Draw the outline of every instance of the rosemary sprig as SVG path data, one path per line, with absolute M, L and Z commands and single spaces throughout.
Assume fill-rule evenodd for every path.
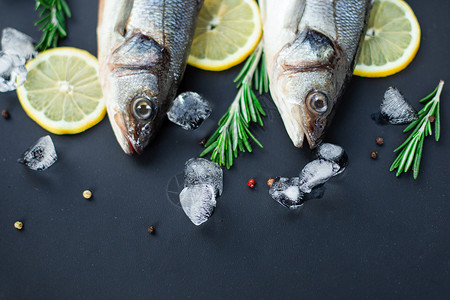
M 33 25 L 40 26 L 39 30 L 43 32 L 40 42 L 36 47 L 37 50 L 42 51 L 47 49 L 51 47 L 56 47 L 59 39 L 67 36 L 66 25 L 66 18 L 71 18 L 71 13 L 69 8 L 65 0 L 36 0 L 36 11 L 42 9 L 39 15 L 40 19 Z
M 264 111 L 253 90 L 253 84 L 260 94 L 264 92 L 268 92 L 268 77 L 264 61 L 262 41 L 261 41 L 246 61 L 243 68 L 233 82 L 237 82 L 238 93 L 228 110 L 218 123 L 218 128 L 209 139 L 205 145 L 205 150 L 200 154 L 201 158 L 211 152 L 211 160 L 221 165 L 226 166 L 228 170 L 233 164 L 234 159 L 238 156 L 239 151 L 245 152 L 246 151 L 252 152 L 252 148 L 250 144 L 249 139 L 254 141 L 259 147 L 263 148 L 262 144 L 258 141 L 250 131 L 249 126 L 251 122 L 255 122 L 263 126 L 262 116 L 267 116 Z
M 441 80 L 435 90 L 430 94 L 419 101 L 425 105 L 419 113 L 418 119 L 412 122 L 403 132 L 407 132 L 414 128 L 414 129 L 410 135 L 394 152 L 401 151 L 391 166 L 390 171 L 397 169 L 396 177 L 398 176 L 403 172 L 407 172 L 412 165 L 413 176 L 415 180 L 418 176 L 419 169 L 423 147 L 424 138 L 429 135 L 432 135 L 432 130 L 431 123 L 434 122 L 435 128 L 435 140 L 438 141 L 440 136 L 440 97 L 444 83 L 445 82 Z

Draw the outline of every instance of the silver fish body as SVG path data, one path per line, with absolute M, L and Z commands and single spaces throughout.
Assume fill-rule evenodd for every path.
M 311 149 L 316 147 L 321 141 L 326 130 L 329 126 L 335 111 L 336 105 L 343 93 L 352 75 L 360 42 L 364 34 L 372 0 L 260 0 L 263 25 L 263 34 L 266 63 L 269 76 L 271 94 L 280 113 L 288 133 L 295 146 L 301 148 L 305 135 Z
M 162 123 L 173 100 L 184 72 L 199 10 L 204 0 L 99 0 L 99 18 L 97 30 L 98 42 L 98 55 L 100 67 L 100 78 L 111 125 L 118 141 L 125 153 L 130 154 L 136 152 L 141 153 L 151 140 Z

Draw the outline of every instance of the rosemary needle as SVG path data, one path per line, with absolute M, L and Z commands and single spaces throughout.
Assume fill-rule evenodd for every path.
M 263 126 L 262 116 L 266 116 L 264 111 L 253 90 L 253 84 L 260 94 L 268 91 L 268 75 L 265 67 L 262 42 L 261 41 L 246 61 L 241 71 L 236 78 L 238 91 L 234 100 L 223 117 L 219 121 L 217 129 L 205 144 L 205 149 L 200 155 L 201 157 L 211 153 L 211 160 L 221 165 L 226 166 L 228 170 L 233 164 L 234 160 L 238 155 L 239 151 L 243 152 L 247 151 L 252 152 L 252 148 L 250 144 L 249 140 L 253 140 L 259 147 L 263 147 L 261 143 L 254 137 L 249 128 L 251 122 L 255 122 Z
M 404 132 L 407 132 L 414 128 L 414 129 L 405 142 L 398 147 L 394 152 L 401 151 L 390 167 L 390 171 L 397 169 L 396 177 L 398 176 L 403 172 L 407 172 L 412 166 L 413 176 L 415 180 L 418 176 L 419 169 L 423 148 L 423 143 L 426 136 L 432 135 L 432 128 L 431 123 L 434 122 L 435 134 L 435 140 L 438 141 L 440 137 L 440 97 L 444 83 L 445 82 L 441 80 L 435 90 L 427 96 L 419 101 L 425 105 L 419 113 L 418 112 L 419 117 L 405 128 Z
M 39 51 L 42 51 L 52 47 L 56 47 L 59 39 L 67 36 L 66 23 L 66 18 L 71 18 L 71 13 L 69 8 L 65 0 L 36 0 L 36 11 L 42 9 L 39 15 L 40 19 L 33 25 L 40 26 L 39 30 L 43 32 L 40 42 L 36 47 Z

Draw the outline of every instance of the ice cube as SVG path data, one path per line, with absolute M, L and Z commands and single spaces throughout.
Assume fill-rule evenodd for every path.
M 179 196 L 181 205 L 185 213 L 193 223 L 197 226 L 207 221 L 212 214 L 216 205 L 215 193 L 214 189 L 211 185 L 207 184 L 198 184 L 191 186 L 185 187 L 181 192 Z
M 313 188 L 328 181 L 332 177 L 336 175 L 340 172 L 340 166 L 335 162 L 323 159 L 316 159 L 307 164 L 303 169 L 300 174 L 300 181 L 299 186 L 301 191 L 305 193 L 310 193 Z
M 48 168 L 54 164 L 57 160 L 57 156 L 54 145 L 50 136 L 48 135 L 42 137 L 26 151 L 23 156 L 17 161 L 25 165 L 29 168 L 33 170 L 44 170 Z
M 184 186 L 187 187 L 199 184 L 207 184 L 211 185 L 214 189 L 217 195 L 221 196 L 223 189 L 223 172 L 219 165 L 213 162 L 206 159 L 200 158 L 191 158 L 185 163 L 184 176 Z
M 391 124 L 406 124 L 418 119 L 417 113 L 413 107 L 406 101 L 404 97 L 397 88 L 393 87 L 389 87 L 385 92 L 384 97 L 380 106 L 380 111 L 383 118 L 387 120 Z
M 298 208 L 303 205 L 303 192 L 299 188 L 299 181 L 300 183 L 299 177 L 294 177 L 290 179 L 283 177 L 277 177 L 273 182 L 269 190 L 270 196 L 276 201 L 282 205 L 290 209 L 294 209 Z
M 346 166 L 348 162 L 348 157 L 343 148 L 337 145 L 329 143 L 323 143 L 318 146 L 317 151 L 317 157 L 337 163 L 340 167 L 341 168 L 339 172 L 339 173 L 343 171 Z
M 172 106 L 167 115 L 169 120 L 174 123 L 180 126 L 186 130 L 192 130 L 197 128 L 209 117 L 211 113 L 211 109 L 209 103 L 201 96 L 197 93 L 193 92 L 184 92 L 177 97 L 174 101 Z
M 16 55 L 10 55 L 1 51 L 0 52 L 0 92 L 6 92 L 15 90 L 19 86 L 23 84 L 26 79 L 27 71 L 24 66 L 25 60 Z M 18 82 L 17 80 L 18 75 L 20 80 Z
M 2 32 L 2 36 L 1 43 L 2 51 L 10 55 L 16 55 L 26 60 L 32 59 L 36 56 L 38 52 L 36 51 L 33 43 L 33 39 L 29 36 L 13 28 L 5 28 Z

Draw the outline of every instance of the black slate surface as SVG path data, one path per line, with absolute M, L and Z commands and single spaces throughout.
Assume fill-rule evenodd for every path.
M 440 79 L 450 80 L 448 1 L 428 1 L 410 0 L 410 4 L 417 16 L 422 28 L 422 44 L 416 58 L 405 71 L 384 79 L 353 78 L 325 141 L 337 143 L 345 148 L 351 162 L 346 172 L 326 184 L 324 198 L 308 202 L 300 212 L 290 212 L 269 198 L 265 182 L 269 176 L 295 176 L 312 156 L 310 150 L 293 148 L 270 97 L 264 95 L 261 100 L 268 114 L 263 129 L 255 128 L 255 134 L 265 147 L 240 156 L 231 170 L 225 172 L 224 193 L 211 220 L 199 228 L 192 225 L 176 202 L 179 179 L 185 160 L 200 154 L 199 140 L 210 134 L 235 95 L 233 79 L 240 67 L 219 73 L 207 72 L 188 67 L 181 90 L 194 90 L 206 96 L 214 105 L 212 116 L 198 131 L 188 133 L 167 121 L 156 140 L 143 155 L 131 157 L 125 155 L 117 144 L 107 119 L 85 133 L 73 136 L 52 135 L 59 157 L 58 162 L 47 171 L 34 172 L 15 162 L 25 149 L 47 132 L 26 116 L 14 93 L 0 94 L 0 109 L 10 110 L 10 120 L 0 119 L 0 299 L 93 299 L 224 298 L 381 299 L 448 299 L 450 295 L 450 246 L 449 129 L 450 111 L 448 86 L 444 87 L 441 106 L 442 134 L 439 144 L 430 138 L 426 139 L 419 179 L 414 181 L 410 173 L 397 178 L 387 170 L 395 156 L 391 151 L 404 140 L 403 127 L 377 125 L 369 117 L 377 108 L 385 89 L 391 85 L 397 86 L 416 108 L 421 108 L 417 100 L 432 90 Z M 68 21 L 69 36 L 60 45 L 80 47 L 96 54 L 96 27 L 97 1 L 68 1 L 74 16 Z M 37 39 L 41 36 L 32 25 L 36 20 L 33 1 L 17 0 L 0 0 L 0 28 L 11 26 Z M 82 198 L 81 192 L 89 187 L 95 195 L 90 202 Z M 247 188 L 246 181 L 253 176 L 258 183 L 254 191 Z M 12 228 L 16 219 L 25 222 L 22 232 Z M 385 143 L 381 148 L 374 143 L 377 136 L 383 136 Z M 369 153 L 377 150 L 380 158 L 371 161 Z M 146 228 L 155 225 L 156 235 L 149 235 Z

